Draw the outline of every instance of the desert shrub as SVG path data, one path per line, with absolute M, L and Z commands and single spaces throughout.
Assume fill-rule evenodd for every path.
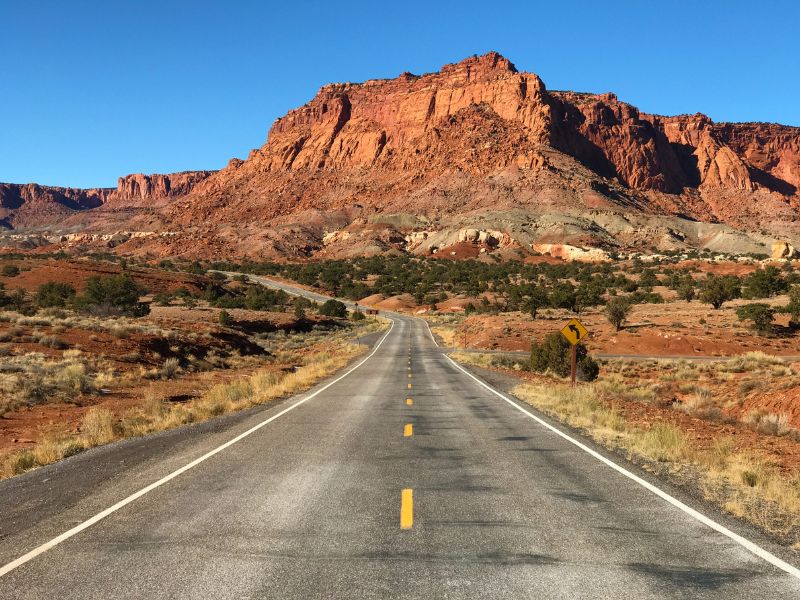
M 766 298 L 774 296 L 785 291 L 787 286 L 778 269 L 774 265 L 769 265 L 765 267 L 757 270 L 744 280 L 742 296 L 749 299 Z
M 34 302 L 41 308 L 60 307 L 64 307 L 76 294 L 75 288 L 69 284 L 57 282 L 48 282 L 39 286 L 34 298 Z
M 149 313 L 149 308 L 147 304 L 139 302 L 139 298 L 143 291 L 137 283 L 128 274 L 123 274 L 105 277 L 93 276 L 87 279 L 86 288 L 83 294 L 74 299 L 75 308 L 102 315 L 124 314 L 136 317 L 143 316 Z
M 643 435 L 638 444 L 638 449 L 645 455 L 658 461 L 679 460 L 685 456 L 689 448 L 688 440 L 683 432 L 677 427 L 671 424 L 665 423 L 656 423 Z
M 338 318 L 343 318 L 347 316 L 347 312 L 346 305 L 338 300 L 330 299 L 323 303 L 319 308 L 319 312 L 321 315 Z
M 233 323 L 233 318 L 229 312 L 223 309 L 219 312 L 218 316 L 218 320 L 219 324 L 225 327 L 230 327 Z
M 751 392 L 757 390 L 762 390 L 769 386 L 764 381 L 757 379 L 746 379 L 740 383 L 739 388 L 739 392 L 741 396 L 746 396 Z
M 736 309 L 737 318 L 741 321 L 751 321 L 751 328 L 759 333 L 764 334 L 771 332 L 773 325 L 774 310 L 769 306 L 762 303 L 752 303 L 740 307 Z
M 23 450 L 12 455 L 9 460 L 9 466 L 12 473 L 16 475 L 23 473 L 35 467 L 36 465 L 36 460 L 33 453 L 29 450 Z
M 354 310 L 351 315 L 351 319 L 354 321 L 360 321 L 365 319 L 365 314 L 358 310 Z
M 746 415 L 744 422 L 760 433 L 768 435 L 783 436 L 795 431 L 789 424 L 787 415 L 770 413 L 760 409 L 756 409 Z
M 153 302 L 160 306 L 170 306 L 173 299 L 173 295 L 169 293 L 165 292 L 158 292 L 153 297 Z
M 724 371 L 737 373 L 754 371 L 776 365 L 783 365 L 786 363 L 782 358 L 764 353 L 764 352 L 757 351 L 747 353 L 736 357 L 720 365 L 720 370 Z
M 20 268 L 13 264 L 4 264 L 0 272 L 3 276 L 8 277 L 15 277 L 21 273 Z
M 627 298 L 623 297 L 614 297 L 606 305 L 605 310 L 605 314 L 610 324 L 614 326 L 618 332 L 622 329 L 631 309 L 631 304 Z
M 39 340 L 38 344 L 52 348 L 57 349 L 63 350 L 68 348 L 69 346 L 65 341 L 55 336 L 42 336 Z
M 180 364 L 177 358 L 172 357 L 166 359 L 163 364 L 160 372 L 161 376 L 165 379 L 170 379 L 174 378 L 177 374 L 180 368 Z
M 110 411 L 102 407 L 92 407 L 84 416 L 82 420 L 81 431 L 88 445 L 92 446 L 106 443 L 112 441 L 115 437 L 114 432 L 113 417 Z
M 93 386 L 91 381 L 87 375 L 85 365 L 78 363 L 73 364 L 68 364 L 61 368 L 55 375 L 55 380 L 59 388 L 67 392 L 80 393 L 87 393 L 93 390 Z
M 571 345 L 559 334 L 551 334 L 544 339 L 542 343 L 532 343 L 530 365 L 531 371 L 542 372 L 550 371 L 562 377 L 570 375 Z M 582 344 L 577 345 L 577 372 L 582 381 L 590 381 L 596 378 L 599 373 L 599 366 L 588 354 L 586 347 Z
M 700 297 L 701 301 L 711 304 L 714 309 L 720 309 L 725 302 L 738 298 L 741 294 L 741 283 L 739 277 L 728 275 L 716 277 L 718 276 L 709 275 L 703 283 L 701 288 Z

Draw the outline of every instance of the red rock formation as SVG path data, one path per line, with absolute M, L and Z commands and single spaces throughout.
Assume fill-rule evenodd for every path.
M 106 212 L 137 210 L 152 216 L 153 227 L 163 218 L 170 226 L 206 227 L 193 242 L 199 249 L 223 228 L 226 242 L 214 239 L 216 250 L 237 245 L 231 239 L 258 231 L 274 251 L 310 253 L 319 248 L 328 229 L 385 214 L 421 215 L 430 220 L 505 211 L 577 215 L 599 210 L 685 216 L 698 221 L 718 221 L 743 229 L 781 229 L 781 235 L 800 235 L 800 128 L 769 124 L 718 124 L 701 114 L 668 117 L 647 114 L 611 95 L 548 90 L 537 75 L 517 71 L 512 63 L 495 52 L 442 67 L 441 71 L 420 76 L 404 73 L 395 79 L 325 85 L 310 102 L 274 121 L 265 144 L 243 160 L 233 159 L 220 172 L 191 172 L 168 175 L 131 175 L 120 179 L 118 189 L 103 199 Z M 576 231 L 573 222 L 545 233 L 553 239 L 596 235 L 595 230 Z
M 189 193 L 196 184 L 217 171 L 186 171 L 169 174 L 153 174 L 149 175 L 139 174 L 131 174 L 118 178 L 118 186 L 112 197 L 134 198 L 143 199 L 182 196 Z
M 607 190 L 610 204 L 633 205 L 659 211 L 677 211 L 698 219 L 721 219 L 738 226 L 756 226 L 749 202 L 768 208 L 778 200 L 748 199 L 754 193 L 796 196 L 800 179 L 800 129 L 772 125 L 716 124 L 703 115 L 664 117 L 645 114 L 613 95 L 548 91 L 536 75 L 521 72 L 496 52 L 443 67 L 440 72 L 417 76 L 405 73 L 395 79 L 325 85 L 310 102 L 274 122 L 265 145 L 197 185 L 187 201 L 172 206 L 173 216 L 194 222 L 213 216 L 228 221 L 241 217 L 243 207 L 249 218 L 268 220 L 311 209 L 343 209 L 358 203 L 379 211 L 401 209 L 424 213 L 439 203 L 436 196 L 411 200 L 435 181 L 438 193 L 461 198 L 440 210 L 463 211 L 490 205 L 497 186 L 486 181 L 504 169 L 522 168 L 527 173 L 516 177 L 507 194 L 495 197 L 495 208 L 523 206 L 534 201 L 528 190 L 546 191 L 547 201 L 579 208 L 586 197 L 597 205 L 598 190 Z M 610 190 L 615 182 L 628 189 L 624 194 Z
M 112 190 L 103 188 L 89 189 L 66 188 L 29 184 L 16 184 L 0 183 L 0 224 L 6 227 L 20 227 L 48 225 L 75 212 L 98 207 L 107 199 Z

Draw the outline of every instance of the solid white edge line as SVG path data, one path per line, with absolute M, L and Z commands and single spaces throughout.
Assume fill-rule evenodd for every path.
M 369 360 L 378 350 L 394 328 L 395 322 L 393 319 L 391 326 L 375 347 L 371 353 L 342 375 L 288 407 L 198 458 L 129 496 L 74 527 L 1 567 L 0 568 L 0 578 L 98 522 L 153 490 L 161 486 L 252 434 L 276 419 L 300 406 L 318 395 L 351 374 Z
M 680 501 L 664 491 L 648 482 L 558 429 L 524 408 L 471 373 L 445 354 L 444 356 L 457 368 L 488 390 L 541 425 L 641 486 L 693 518 L 741 545 L 753 554 L 796 578 L 800 579 L 800 569 L 782 560 L 756 544 L 739 535 Z

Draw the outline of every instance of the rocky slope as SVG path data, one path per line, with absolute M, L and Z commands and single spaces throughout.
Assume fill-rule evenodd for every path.
M 149 227 L 170 229 L 171 234 L 140 237 L 120 247 L 120 251 L 217 255 L 290 256 L 332 256 L 400 250 L 426 253 L 465 243 L 479 244 L 486 252 L 507 249 L 529 251 L 534 243 L 620 248 L 700 246 L 742 252 L 763 251 L 773 238 L 796 240 L 800 231 L 800 128 L 769 124 L 716 123 L 702 114 L 667 117 L 643 113 L 613 95 L 549 91 L 538 76 L 518 71 L 510 61 L 494 52 L 443 67 L 439 72 L 418 76 L 406 72 L 395 79 L 325 85 L 310 102 L 275 121 L 265 144 L 243 160 L 234 159 L 221 171 L 121 178 L 117 191 L 103 198 L 103 206 L 88 212 L 107 216 L 92 219 L 93 227 L 110 228 L 109 209 L 150 210 Z M 465 230 L 481 231 L 476 241 L 464 240 Z
M 110 195 L 112 190 L 103 188 L 91 189 L 62 188 L 33 184 L 14 184 L 0 183 L 0 228 L 34 227 L 51 225 L 77 211 L 83 211 L 101 206 Z

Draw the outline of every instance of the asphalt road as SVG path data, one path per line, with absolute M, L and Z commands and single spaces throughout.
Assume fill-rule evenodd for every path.
M 6 565 L 38 547 L 41 552 L 0 576 L 0 598 L 703 598 L 800 598 L 800 580 L 682 509 L 558 433 L 561 429 L 526 414 L 446 359 L 421 320 L 393 315 L 394 327 L 366 360 L 308 393 L 277 404 L 202 425 L 113 444 L 0 483 L 0 565 Z M 772 553 L 782 552 L 750 529 L 714 514 L 713 518 Z M 43 545 L 124 499 L 124 505 L 52 547 Z M 130 496 L 167 476 L 172 478 L 131 500 Z M 176 470 L 192 463 L 192 467 L 172 477 Z M 239 436 L 236 442 L 207 455 Z

